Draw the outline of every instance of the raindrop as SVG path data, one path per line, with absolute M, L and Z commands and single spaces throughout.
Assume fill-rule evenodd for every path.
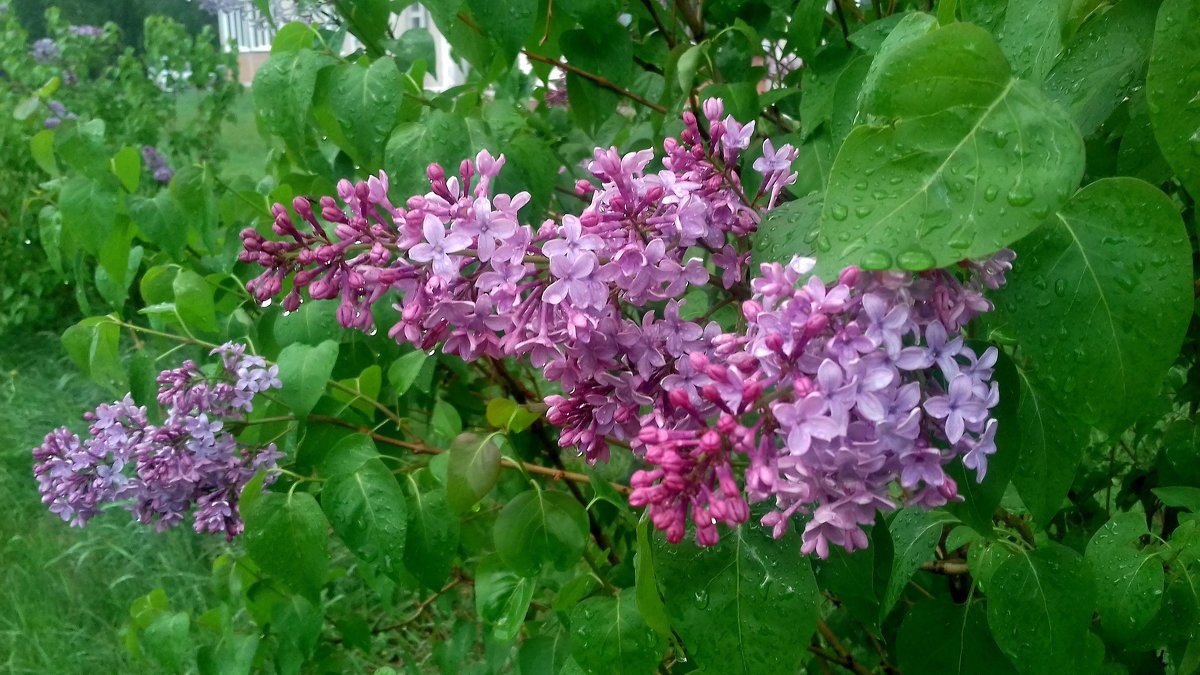
M 856 216 L 860 218 L 864 218 L 868 216 L 873 210 L 873 206 L 869 205 L 864 205 L 856 207 L 855 212 Z
M 1066 289 L 1067 285 L 1065 279 L 1057 279 L 1054 284 L 1054 290 L 1055 294 L 1059 297 L 1064 297 L 1066 293 Z
M 271 306 L 272 302 L 272 298 L 267 298 L 267 299 L 260 302 L 260 307 L 266 308 L 267 307 Z
M 709 596 L 706 590 L 698 590 L 695 594 L 694 598 L 695 604 L 699 609 L 706 609 L 709 603 Z
M 932 268 L 936 265 L 936 260 L 932 254 L 922 249 L 911 249 L 901 253 L 897 258 L 897 263 L 900 268 L 911 271 L 919 271 Z
M 888 252 L 881 250 L 876 250 L 865 253 L 861 260 L 861 268 L 869 270 L 880 270 L 889 268 L 892 264 L 892 257 Z
M 1030 204 L 1034 199 L 1034 195 L 1032 190 L 1027 184 L 1021 183 L 1017 183 L 1008 193 L 1006 197 L 1009 204 L 1014 207 L 1021 207 Z
M 837 221 L 844 221 L 848 215 L 848 211 L 845 206 L 838 204 L 833 204 L 830 208 L 830 214 L 833 219 Z
M 984 192 L 984 197 L 985 201 L 989 202 L 993 202 L 998 195 L 999 190 L 997 186 L 991 185 L 986 188 Z

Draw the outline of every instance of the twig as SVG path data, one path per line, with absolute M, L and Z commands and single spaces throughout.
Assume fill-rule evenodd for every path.
M 412 615 L 398 623 L 376 629 L 371 632 L 376 634 L 398 630 L 416 621 L 434 601 L 463 581 L 462 577 L 456 577 L 448 582 L 443 588 L 433 594 L 428 598 L 419 603 Z
M 623 96 L 661 114 L 665 114 L 667 110 L 664 106 L 649 100 L 636 93 L 622 87 L 599 75 L 581 69 L 566 62 L 530 52 L 526 50 L 521 50 L 531 61 L 537 61 L 551 65 L 589 80 L 598 86 Z
M 1002 507 L 997 507 L 995 512 L 993 518 L 1000 521 L 1013 528 L 1018 532 L 1023 540 L 1030 546 L 1036 546 L 1035 537 L 1027 521 L 1009 512 Z
M 694 14 L 690 9 L 686 0 L 675 0 L 674 5 L 678 10 L 687 24 L 692 34 L 694 41 L 703 41 L 705 32 L 703 21 L 698 12 Z
M 964 562 L 959 560 L 934 560 L 922 563 L 919 568 L 920 570 L 937 574 L 950 576 L 957 575 L 964 575 L 969 573 L 968 565 Z
M 860 675 L 871 675 L 870 670 L 856 661 L 840 640 L 825 622 L 824 619 L 819 618 L 817 626 L 819 631 L 822 636 L 830 645 L 835 650 L 837 657 L 831 660 Z
M 668 31 L 658 14 L 654 5 L 654 0 L 640 0 L 651 16 L 658 29 L 663 35 L 667 43 L 669 49 L 673 49 L 676 46 L 677 42 L 673 33 Z

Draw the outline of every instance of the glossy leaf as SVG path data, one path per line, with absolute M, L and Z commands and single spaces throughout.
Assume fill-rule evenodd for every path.
M 1124 0 L 1086 23 L 1070 43 L 1046 78 L 1044 88 L 1049 98 L 1066 109 L 1084 136 L 1090 135 L 1102 125 L 1122 101 L 1139 85 L 1149 55 L 1157 3 L 1137 0 Z
M 177 313 L 184 325 L 190 329 L 205 332 L 215 332 L 217 328 L 214 299 L 214 290 L 202 276 L 188 269 L 183 269 L 173 278 L 172 285 Z
M 119 349 L 120 337 L 120 327 L 108 317 L 90 317 L 68 328 L 62 335 L 63 346 L 78 369 L 94 381 L 114 389 L 120 389 L 125 379 L 124 371 L 121 366 Z
M 1146 83 L 1147 100 L 1155 136 L 1164 156 L 1194 199 L 1200 196 L 1200 106 L 1196 105 L 1196 97 L 1200 91 L 1200 33 L 1194 29 L 1200 19 L 1200 0 L 1165 0 L 1158 14 Z
M 403 560 L 408 516 L 404 494 L 387 465 L 380 459 L 369 459 L 353 472 L 333 476 L 326 481 L 321 492 L 321 504 L 334 530 L 353 553 L 387 573 L 393 573 L 399 569 Z
M 1054 63 L 1062 46 L 1061 39 L 1062 27 L 1060 23 L 1060 15 L 1053 3 L 1042 0 L 1010 0 L 1006 9 L 1004 20 L 996 35 L 1001 48 L 1012 67 L 1015 76 L 1035 82 L 1042 82 Z
M 949 514 L 926 511 L 916 507 L 908 507 L 897 512 L 888 525 L 894 552 L 891 572 L 882 598 L 880 622 L 884 620 L 899 599 L 914 574 L 922 563 L 933 558 L 934 549 L 940 540 L 944 526 L 955 521 Z
M 310 49 L 298 49 L 273 53 L 266 63 L 255 72 L 253 91 L 257 118 L 262 129 L 283 139 L 290 149 L 299 152 L 306 146 L 309 133 L 309 114 L 319 70 L 333 63 L 331 59 Z
M 1060 508 L 1073 480 L 1086 443 L 1086 434 L 1079 424 L 1064 416 L 1048 399 L 1040 384 L 1032 380 L 1028 373 L 1018 370 L 1020 377 L 1020 400 L 1017 417 L 1020 428 L 1020 460 L 1012 481 L 1023 501 L 1036 522 L 1046 524 Z
M 381 164 L 385 144 L 396 122 L 402 100 L 402 77 L 393 60 L 388 58 L 379 58 L 366 67 L 358 64 L 345 64 L 337 67 L 330 73 L 329 106 L 349 145 L 345 148 L 360 167 L 373 172 Z
M 506 567 L 498 555 L 493 554 L 481 560 L 475 570 L 475 601 L 477 613 L 484 622 L 492 626 L 497 639 L 508 642 L 515 638 L 522 628 L 537 581 L 518 574 Z
M 968 24 L 951 24 L 908 42 L 876 62 L 878 85 L 862 92 L 862 110 L 880 121 L 853 129 L 834 161 L 815 245 L 820 254 L 818 272 L 827 275 L 850 263 L 872 269 L 897 267 L 913 270 L 950 265 L 964 258 L 986 256 L 1028 233 L 1065 200 L 1078 183 L 1084 168 L 1083 143 L 1069 118 L 1030 83 L 1014 79 L 999 47 L 987 31 Z
M 503 58 L 511 63 L 534 29 L 538 10 L 537 0 L 507 0 L 503 2 L 495 2 L 491 0 L 466 0 L 472 14 L 479 24 L 487 27 L 486 35 L 500 48 Z
M 461 159 L 475 156 L 477 149 L 472 147 L 470 134 L 463 118 L 457 115 L 432 109 L 421 121 L 399 125 L 393 131 L 386 144 L 383 165 L 388 174 L 391 187 L 397 194 L 422 194 L 430 188 L 425 168 L 432 163 L 440 163 L 447 171 L 447 175 L 454 175 Z
M 428 360 L 428 356 L 420 350 L 415 350 L 396 359 L 388 369 L 388 380 L 399 396 L 403 396 L 413 384 Z
M 808 656 L 803 649 L 781 649 L 781 645 L 805 645 L 816 628 L 820 596 L 808 559 L 798 555 L 799 541 L 794 533 L 776 541 L 757 524 L 749 523 L 725 533 L 717 546 L 702 549 L 690 543 L 668 544 L 655 536 L 655 566 L 672 626 L 688 646 L 689 655 L 704 672 L 721 673 L 795 672 Z
M 327 340 L 340 340 L 344 331 L 336 321 L 337 302 L 314 301 L 303 304 L 298 310 L 278 317 L 274 323 L 273 330 L 275 338 L 282 348 L 294 343 L 300 343 L 315 346 Z
M 665 637 L 669 636 L 671 630 L 667 611 L 659 590 L 658 576 L 651 541 L 650 522 L 644 517 L 638 524 L 636 531 L 637 547 L 634 561 L 635 577 L 635 595 L 640 613 L 647 624 L 657 632 Z
M 405 567 L 427 587 L 436 590 L 440 589 L 448 577 L 458 548 L 460 528 L 459 521 L 451 511 L 447 502 L 446 489 L 435 482 L 428 471 L 406 474 L 404 484 L 408 506 L 407 537 L 404 556 Z
M 993 573 L 988 586 L 988 623 L 1001 650 L 1022 673 L 1057 673 L 1072 670 L 1082 659 L 1092 613 L 1093 582 L 1090 571 L 1078 554 L 1063 546 L 1052 543 L 1032 551 L 1024 551 L 1005 560 Z
M 1140 632 L 1154 617 L 1162 606 L 1165 577 L 1162 559 L 1151 549 L 1142 545 L 1141 538 L 1150 539 L 1144 514 L 1131 512 L 1118 514 L 1095 533 L 1087 545 L 1085 557 L 1096 583 L 1096 600 L 1104 633 L 1119 642 L 1127 642 Z
M 1186 230 L 1172 202 L 1156 188 L 1134 178 L 1101 179 L 1078 192 L 1047 224 L 1015 246 L 1020 266 L 997 297 L 997 318 L 1020 340 L 1022 353 L 1029 363 L 1029 374 L 1061 410 L 1109 432 L 1118 432 L 1136 421 L 1157 392 L 1162 378 L 1174 360 L 1189 320 L 1191 305 L 1191 262 Z M 1082 328 L 1073 339 L 1062 339 L 1061 332 L 1068 325 Z
M 447 474 L 447 491 L 448 503 L 452 511 L 460 514 L 469 510 L 485 496 L 495 486 L 500 470 L 500 451 L 493 439 L 495 435 L 483 436 L 468 432 L 459 435 L 451 446 Z
M 110 161 L 112 171 L 126 191 L 131 193 L 136 191 L 140 182 L 142 163 L 141 153 L 131 147 L 126 146 L 116 153 Z
M 316 346 L 295 343 L 285 347 L 278 357 L 279 377 L 283 385 L 277 397 L 299 416 L 307 416 L 324 392 L 339 352 L 338 344 L 330 339 Z
M 968 675 L 987 673 L 991 675 L 1009 675 L 1017 672 L 1004 656 L 990 633 L 982 603 L 978 601 L 956 604 L 943 599 L 930 599 L 920 601 L 906 611 L 904 620 L 900 627 L 896 647 L 899 663 L 905 672 Z
M 532 489 L 521 493 L 509 501 L 499 513 L 493 531 L 496 551 L 510 568 L 525 576 L 535 577 L 547 563 L 563 571 L 580 560 L 588 535 L 588 517 L 579 502 L 566 493 L 537 489 Z
M 251 503 L 242 503 L 242 515 L 245 521 L 245 539 L 247 550 L 260 568 L 285 586 L 316 601 L 327 578 L 329 561 L 326 549 L 327 537 L 327 522 L 315 498 L 306 492 L 293 491 L 289 494 L 273 493 L 263 494 Z
M 654 673 L 657 669 L 663 649 L 660 638 L 644 621 L 639 613 L 633 589 L 625 589 L 614 596 L 599 596 L 590 598 L 577 605 L 571 613 L 572 641 L 572 656 L 585 673 L 599 674 L 637 675 Z

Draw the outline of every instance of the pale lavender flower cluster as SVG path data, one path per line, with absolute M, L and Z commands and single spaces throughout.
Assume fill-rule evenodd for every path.
M 673 542 L 682 539 L 691 520 L 700 545 L 717 542 L 716 523 L 735 525 L 749 518 L 745 499 L 732 478 L 732 464 L 744 462 L 745 498 L 752 502 L 774 499 L 775 509 L 761 520 L 780 538 L 795 515 L 803 518 L 802 551 L 826 557 L 831 543 L 850 551 L 868 545 L 863 526 L 874 522 L 876 512 L 896 509 L 901 502 L 933 509 L 959 497 L 956 485 L 943 468 L 957 457 L 982 480 L 995 445 L 996 421 L 988 412 L 999 402 L 998 386 L 991 380 L 998 353 L 993 346 L 978 354 L 964 343 L 962 325 L 991 307 L 981 289 L 1000 285 L 1013 257 L 1006 250 L 983 265 L 973 265 L 966 284 L 948 271 L 864 273 L 849 267 L 830 285 L 809 274 L 815 262 L 798 257 L 788 265 L 765 264 L 752 284 L 753 298 L 741 304 L 746 330 L 714 336 L 705 349 L 692 352 L 676 376 L 662 381 L 667 405 L 657 405 L 643 420 L 641 438 L 648 446 L 645 459 L 653 468 L 633 474 L 631 504 L 648 506 L 652 520 Z
M 165 155 L 154 146 L 143 146 L 141 153 L 145 170 L 151 173 L 155 181 L 165 184 L 170 182 L 175 172 Z
M 50 100 L 46 102 L 50 113 L 44 121 L 44 128 L 49 129 L 54 129 L 59 127 L 63 121 L 68 121 L 77 119 L 76 114 L 68 110 L 62 102 L 55 100 Z
M 42 38 L 35 41 L 32 45 L 30 55 L 39 63 L 45 64 L 57 59 L 59 55 L 59 49 L 57 44 L 52 38 Z
M 614 149 L 597 149 L 587 168 L 597 181 L 576 184 L 587 208 L 534 227 L 518 219 L 529 195 L 492 194 L 492 185 L 505 160 L 483 151 L 448 178 L 440 165 L 428 168 L 432 191 L 395 206 L 389 199 L 386 176 L 338 185 L 338 198 L 295 199 L 291 207 L 307 227 L 302 231 L 287 208 L 275 204 L 273 232 L 286 240 L 268 240 L 252 228 L 244 231 L 242 260 L 266 269 L 246 287 L 265 305 L 292 280 L 282 307 L 294 312 L 305 289 L 312 299 L 338 299 L 340 325 L 374 333 L 373 304 L 396 299 L 401 319 L 387 331 L 396 340 L 470 359 L 512 357 L 526 359 L 563 390 L 546 398 L 548 421 L 560 428 L 560 445 L 577 448 L 590 462 L 607 458 L 612 441 L 630 447 L 652 467 L 633 476 L 631 504 L 648 507 L 654 523 L 672 541 L 682 540 L 690 526 L 703 546 L 718 541 L 717 524 L 735 525 L 749 519 L 748 503 L 772 499 L 776 509 L 763 520 L 781 537 L 793 516 L 805 520 L 804 551 L 827 556 L 830 543 L 852 549 L 866 544 L 861 526 L 902 501 L 933 507 L 958 497 L 943 467 L 958 456 L 981 477 L 994 446 L 997 388 L 991 381 L 995 350 L 977 355 L 962 342 L 962 325 L 990 307 L 981 290 L 1002 283 L 1011 255 L 968 266 L 966 282 L 946 271 L 870 274 L 847 268 L 831 286 L 810 277 L 811 261 L 766 265 L 751 285 L 745 281 L 749 235 L 792 180 L 796 150 L 766 141 L 752 168 L 763 177 L 758 191 L 746 194 L 737 168 L 754 135 L 754 123 L 741 125 L 711 99 L 702 108 L 706 124 L 685 112 L 683 133 L 665 141 L 660 170 L 650 150 L 621 155 Z M 686 310 L 685 293 L 712 283 L 740 301 L 746 328 L 734 334 Z
M 758 225 L 757 201 L 773 201 L 782 187 L 795 178 L 789 163 L 797 155 L 790 146 L 769 150 L 754 166 L 765 175 L 759 193 L 746 196 L 735 168 L 752 135 L 753 123 L 744 126 L 724 115 L 720 100 L 705 103 L 706 132 L 689 112 L 680 138 L 667 138 L 660 171 L 649 168 L 655 154 L 649 150 L 621 155 L 614 149 L 597 149 L 587 168 L 600 184 L 580 180 L 576 192 L 589 204 L 579 216 L 569 215 L 534 226 L 520 223 L 518 212 L 529 200 L 528 194 L 492 194 L 492 185 L 505 160 L 485 152 L 461 164 L 458 176 L 448 178 L 437 164 L 429 168 L 432 191 L 397 208 L 388 199 L 386 175 L 355 185 L 342 181 L 338 194 L 346 210 L 331 197 L 321 198 L 318 214 L 305 198 L 295 199 L 293 209 L 311 229 L 300 231 L 285 206 L 275 205 L 274 232 L 291 241 L 269 241 L 253 229 L 244 230 L 242 259 L 267 268 L 247 288 L 264 303 L 280 292 L 286 277 L 293 275 L 293 286 L 282 303 L 286 312 L 298 308 L 304 288 L 313 299 L 341 299 L 337 317 L 342 326 L 375 331 L 371 305 L 398 290 L 401 321 L 388 329 L 391 337 L 427 350 L 441 343 L 445 352 L 467 358 L 524 356 L 565 392 L 547 399 L 549 421 L 561 427 L 560 444 L 577 447 L 592 461 L 608 457 L 610 439 L 637 442 L 641 409 L 653 401 L 662 378 L 675 374 L 677 361 L 720 331 L 719 326 L 682 319 L 683 296 L 689 289 L 710 283 L 710 264 L 721 271 L 719 280 L 726 289 L 741 283 L 746 261 L 745 238 Z
M 137 406 L 129 395 L 85 414 L 91 436 L 83 440 L 64 427 L 52 431 L 33 452 L 36 463 L 34 469 L 44 504 L 73 526 L 82 526 L 107 503 L 124 501 L 136 519 L 162 530 L 177 525 L 194 505 L 194 528 L 197 532 L 224 533 L 229 539 L 243 531 L 236 504 L 243 487 L 258 471 L 267 471 L 267 481 L 273 480 L 276 460 L 282 456 L 272 444 L 257 449 L 238 443 L 226 425 L 245 420 L 256 394 L 281 386 L 275 365 L 268 366 L 261 357 L 245 354 L 244 345 L 228 343 L 212 351 L 221 358 L 215 375 L 206 375 L 192 360 L 159 375 L 158 401 L 166 418 L 160 426 L 150 423 L 146 408 Z
M 92 25 L 85 24 L 81 25 L 71 25 L 68 29 L 71 35 L 88 38 L 97 38 L 102 36 L 104 32 L 102 27 Z

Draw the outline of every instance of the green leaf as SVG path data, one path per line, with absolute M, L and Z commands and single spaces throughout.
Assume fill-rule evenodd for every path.
M 988 622 L 993 636 L 1003 652 L 1024 673 L 1051 673 L 1074 672 L 1074 668 L 1082 659 L 1092 613 L 1094 586 L 1090 571 L 1077 553 L 1055 542 L 1030 552 L 1024 551 L 1004 561 L 993 573 L 988 586 Z
M 1086 23 L 1071 42 L 1047 76 L 1043 87 L 1048 97 L 1066 109 L 1084 136 L 1089 136 L 1098 129 L 1141 82 L 1141 76 L 1149 55 L 1157 6 L 1157 2 L 1138 0 L 1124 0 Z
M 615 596 L 601 596 L 589 598 L 577 605 L 571 613 L 572 641 L 572 656 L 585 673 L 617 674 L 624 675 L 652 674 L 657 670 L 663 650 L 660 638 L 644 621 L 639 613 L 633 589 L 624 589 Z
M 172 282 L 176 308 L 180 319 L 188 328 L 205 332 L 217 332 L 217 327 L 214 299 L 214 290 L 202 276 L 188 269 L 181 269 Z
M 368 67 L 356 64 L 346 64 L 336 67 L 330 74 L 329 103 L 336 120 L 350 145 L 344 148 L 364 170 L 373 172 L 381 165 L 385 143 L 396 122 L 402 100 L 402 76 L 391 58 L 379 58 Z
M 1186 229 L 1174 204 L 1156 188 L 1135 178 L 1100 179 L 1081 190 L 1043 227 L 1014 247 L 1021 263 L 997 298 L 997 322 L 1007 322 L 1029 364 L 1029 373 L 1063 411 L 1113 434 L 1129 426 L 1146 410 L 1178 352 L 1192 309 L 1191 258 Z M 1060 335 L 1063 326 L 1087 327 L 1069 340 Z
M 369 461 L 381 457 L 374 441 L 371 437 L 361 433 L 352 433 L 336 441 L 330 449 L 319 459 L 319 474 L 323 477 L 329 479 L 353 474 Z M 319 431 L 309 430 L 304 441 L 306 445 L 311 439 L 324 444 L 328 436 Z M 343 429 L 331 429 L 329 433 L 337 434 L 344 433 Z
M 178 260 L 184 257 L 191 227 L 188 219 L 167 191 L 160 191 L 153 199 L 135 195 L 129 196 L 126 201 L 128 213 L 142 235 L 143 239 L 159 247 L 174 259 Z
M 650 523 L 648 517 L 644 517 L 638 524 L 636 529 L 637 539 L 637 547 L 634 560 L 635 580 L 635 594 L 639 610 L 647 624 L 665 638 L 670 637 L 671 629 L 666 607 L 660 594 L 653 551 L 651 544 Z
M 331 58 L 309 49 L 298 49 L 293 51 L 275 52 L 255 74 L 252 87 L 256 113 L 260 126 L 265 132 L 281 137 L 293 152 L 301 153 L 307 145 L 309 134 L 309 117 L 318 71 L 332 63 Z
M 336 316 L 338 303 L 330 301 L 316 301 L 303 304 L 294 312 L 286 313 L 275 321 L 273 330 L 275 338 L 281 347 L 296 343 L 316 345 L 328 340 L 339 340 L 344 331 L 337 322 Z
M 48 129 L 44 129 L 33 136 L 30 142 L 31 156 L 41 169 L 55 177 L 59 176 L 59 169 L 54 151 L 55 143 L 55 131 Z
M 654 562 L 671 622 L 701 670 L 711 673 L 771 673 L 796 672 L 807 657 L 806 649 L 780 648 L 784 645 L 806 645 L 815 630 L 821 598 L 808 559 L 798 554 L 800 543 L 794 532 L 777 541 L 756 524 L 746 524 L 724 534 L 715 547 L 701 548 L 689 543 L 669 544 L 656 537 Z
M 403 492 L 388 467 L 379 459 L 369 459 L 352 473 L 336 475 L 325 482 L 321 495 L 321 504 L 336 533 L 357 556 L 381 569 L 384 573 L 393 574 L 399 570 L 404 557 L 405 540 L 407 525 L 407 506 Z
M 566 662 L 570 657 L 571 646 L 570 635 L 562 630 L 557 630 L 547 635 L 539 635 L 526 640 L 520 646 L 518 656 L 519 672 L 523 675 L 560 675 Z
M 76 175 L 69 178 L 63 183 L 59 197 L 59 208 L 62 215 L 63 240 L 75 242 L 86 252 L 97 255 L 113 233 L 116 222 L 118 195 L 113 189 L 95 180 Z
M 1129 642 L 1154 618 L 1162 605 L 1165 576 L 1162 561 L 1157 553 L 1141 546 L 1140 539 L 1150 537 L 1144 514 L 1131 512 L 1117 515 L 1096 532 L 1087 545 L 1085 559 L 1096 582 L 1096 601 L 1104 634 L 1120 643 Z
M 1003 23 L 997 34 L 998 41 L 1013 70 L 1014 75 L 1035 82 L 1042 82 L 1053 65 L 1062 47 L 1060 13 L 1055 3 L 1044 0 L 1009 0 Z
M 1012 480 L 1023 502 L 1037 523 L 1047 524 L 1061 506 L 1071 485 L 1084 450 L 1086 435 L 1077 423 L 1067 418 L 1049 402 L 1039 383 L 1032 380 L 1028 374 L 1018 368 L 1020 380 L 1020 401 L 1017 417 L 1020 428 L 1020 461 Z
M 132 147 L 126 146 L 116 153 L 109 162 L 114 175 L 118 178 L 125 190 L 131 193 L 136 192 L 140 181 L 142 159 L 140 153 Z
M 68 354 L 77 367 L 93 381 L 113 389 L 121 389 L 125 381 L 125 374 L 120 361 L 119 343 L 120 339 L 120 328 L 109 316 L 87 318 L 68 328 L 62 335 L 62 342 Z
M 448 577 L 457 551 L 460 532 L 459 521 L 450 510 L 445 488 L 437 484 L 428 470 L 407 474 L 404 485 L 409 504 L 407 535 L 404 557 L 405 567 L 427 587 L 436 590 L 440 589 Z
M 1084 169 L 1084 146 L 1070 119 L 1031 84 L 1013 78 L 997 43 L 986 31 L 968 24 L 951 24 L 913 40 L 877 59 L 878 86 L 862 90 L 862 110 L 878 122 L 853 129 L 833 163 L 816 242 L 820 253 L 818 273 L 827 276 L 852 263 L 871 269 L 897 267 L 914 270 L 948 266 L 965 258 L 987 256 L 1033 230 L 1077 185 Z
M 295 21 L 285 25 L 279 29 L 271 46 L 271 53 L 287 52 L 312 48 L 319 34 L 314 27 L 304 22 Z M 259 4 L 268 4 L 264 2 Z
M 395 390 L 398 396 L 402 396 L 411 388 L 429 357 L 424 351 L 416 350 L 404 355 L 393 361 L 388 370 L 388 381 Z
M 1150 491 L 1162 502 L 1164 506 L 1171 507 L 1183 508 L 1193 513 L 1200 513 L 1200 488 L 1183 486 L 1155 488 Z
M 1200 91 L 1200 33 L 1194 29 L 1200 20 L 1200 0 L 1165 0 L 1158 14 L 1146 83 L 1147 100 L 1155 135 L 1164 156 L 1193 198 L 1200 198 L 1200 106 L 1196 105 L 1196 97 Z
M 309 414 L 323 394 L 340 350 L 337 342 L 327 340 L 316 346 L 294 343 L 284 348 L 277 359 L 280 380 L 283 386 L 277 395 L 281 402 L 291 408 L 297 416 L 303 417 Z
M 193 648 L 189 640 L 190 620 L 185 612 L 162 613 L 146 627 L 141 637 L 141 643 L 151 657 L 167 672 L 184 672 L 185 657 Z
M 507 503 L 497 517 L 493 530 L 496 551 L 510 568 L 523 576 L 536 577 L 548 562 L 560 570 L 564 570 L 579 561 L 587 541 L 588 531 L 587 515 L 578 501 L 566 493 L 532 489 L 521 493 Z
M 526 429 L 539 419 L 539 415 L 510 399 L 504 398 L 497 398 L 489 401 L 486 410 L 486 417 L 489 424 L 496 428 L 519 433 Z
M 804 70 L 802 76 L 802 87 L 803 95 L 800 102 L 801 139 L 808 139 L 823 124 L 827 123 L 832 117 L 834 112 L 834 97 L 837 80 L 850 61 L 850 52 L 831 45 L 822 50 Z
M 788 264 L 793 256 L 814 257 L 817 253 L 815 239 L 819 232 L 817 228 L 822 208 L 823 194 L 813 193 L 793 201 L 785 203 L 767 213 L 760 223 L 756 232 L 751 235 L 752 266 L 768 262 Z
M 892 562 L 892 570 L 885 588 L 881 606 L 880 620 L 881 624 L 895 605 L 910 580 L 922 563 L 933 558 L 934 550 L 940 540 L 944 526 L 955 521 L 952 517 L 944 513 L 926 511 L 918 507 L 908 507 L 898 511 L 887 526 L 893 545 L 894 554 Z
M 467 0 L 467 5 L 479 25 L 486 26 L 486 34 L 499 48 L 506 63 L 512 62 L 533 31 L 538 13 L 538 0 L 507 0 L 503 2 L 495 2 L 491 0 Z
M 907 610 L 899 631 L 896 648 L 899 664 L 905 672 L 920 673 L 938 673 L 948 675 L 972 675 L 976 673 L 987 673 L 991 675 L 1007 675 L 1016 673 L 1000 650 L 988 629 L 986 615 L 979 601 L 957 604 L 944 600 L 922 600 Z
M 287 494 L 265 493 L 249 504 L 243 502 L 241 510 L 245 523 L 245 540 L 247 549 L 256 564 L 265 572 L 289 588 L 316 602 L 327 577 L 329 560 L 326 550 L 327 536 L 327 522 L 314 496 L 304 492 L 293 491 Z
M 536 580 L 522 576 L 505 567 L 498 555 L 492 554 L 481 560 L 475 570 L 475 600 L 477 613 L 484 622 L 492 626 L 495 636 L 502 641 L 509 642 L 518 635 L 524 623 L 536 584 Z
M 460 116 L 438 110 L 430 110 L 421 120 L 396 126 L 385 147 L 384 163 L 393 192 L 400 194 L 422 194 L 428 191 L 429 185 L 425 170 L 430 163 L 437 163 L 449 168 L 448 175 L 452 175 L 461 160 L 475 154 L 476 149 L 471 147 L 471 138 L 465 120 Z
M 449 453 L 449 462 L 447 470 L 447 489 L 448 503 L 452 511 L 459 514 L 467 512 L 495 487 L 499 475 L 501 454 L 493 439 L 495 435 L 481 436 L 468 432 L 459 435 L 452 444 Z

